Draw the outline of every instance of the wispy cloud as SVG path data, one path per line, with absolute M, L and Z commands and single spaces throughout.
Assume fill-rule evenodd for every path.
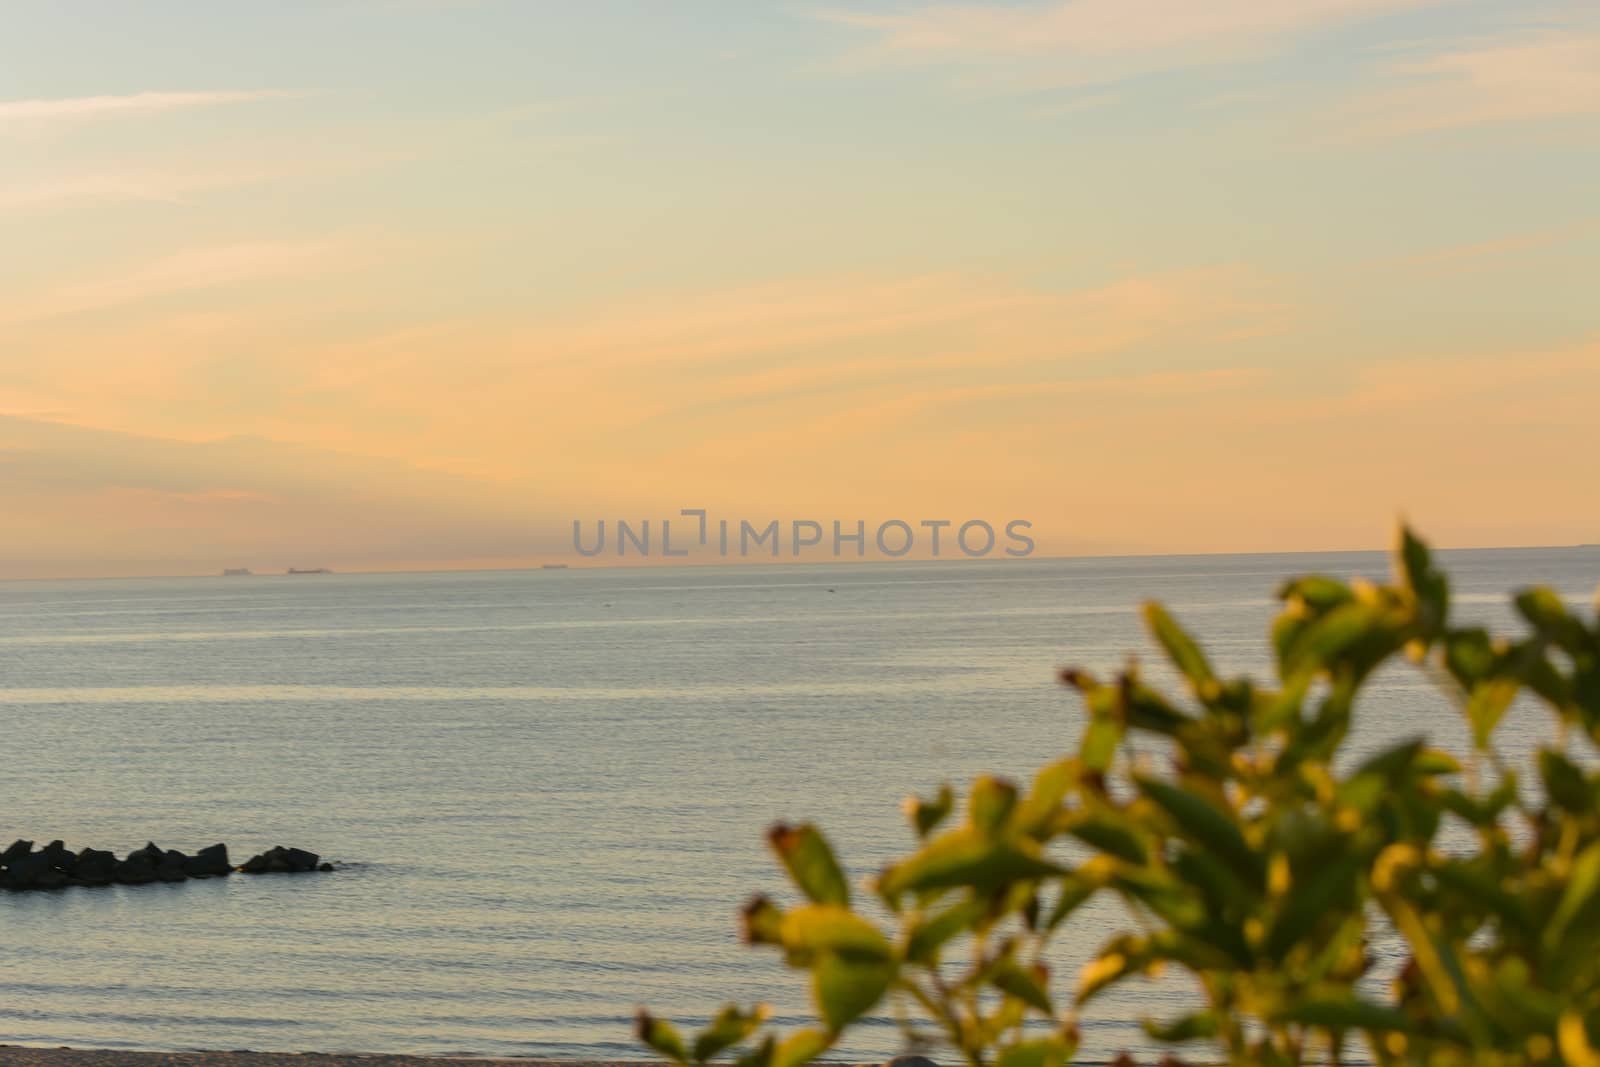
M 1600 338 L 1557 349 L 1510 352 L 1436 359 L 1413 359 L 1362 368 L 1353 391 L 1336 409 L 1370 417 L 1392 412 L 1423 423 L 1444 423 L 1465 432 L 1470 428 L 1539 426 L 1544 432 L 1563 424 L 1591 432 L 1593 425 L 1592 398 L 1600 388 Z M 1573 457 L 1574 464 L 1587 463 L 1587 458 Z
M 332 146 L 310 152 L 294 151 L 293 146 L 256 137 L 241 158 L 216 158 L 216 153 L 199 152 L 183 156 L 153 160 L 150 164 L 107 159 L 85 169 L 65 170 L 45 157 L 44 166 L 37 168 L 31 176 L 0 182 L 0 214 L 32 214 L 96 204 L 185 204 L 202 194 L 257 185 L 300 180 L 336 178 L 413 160 L 420 155 L 415 149 L 377 150 L 356 145 Z
M 151 91 L 122 95 L 105 95 L 70 98 L 48 98 L 0 101 L 0 130 L 45 124 L 67 123 L 153 115 L 233 104 L 288 99 L 304 96 L 303 92 L 280 90 L 222 90 L 169 92 Z
M 872 34 L 873 41 L 862 57 L 868 60 L 937 63 L 988 67 L 990 79 L 998 82 L 1076 84 L 1110 81 L 1138 73 L 1223 61 L 1277 46 L 1296 36 L 1343 23 L 1426 6 L 1448 0 L 1298 0 L 1294 3 L 1262 3 L 1257 0 L 1217 0 L 1208 4 L 1185 0 L 1056 0 L 1016 5 L 957 3 L 908 5 L 888 14 L 829 11 L 819 17 Z
M 566 549 L 569 505 L 503 492 L 501 487 L 419 468 L 410 463 L 253 437 L 236 436 L 200 441 L 107 430 L 0 413 L 0 488 L 17 519 L 0 528 L 0 576 L 101 573 L 182 573 L 249 565 L 266 570 L 293 565 L 404 566 L 471 559 L 529 561 Z
M 1600 233 L 1600 217 L 1587 217 L 1559 225 L 1524 231 L 1498 237 L 1434 249 L 1423 253 L 1383 261 L 1376 266 L 1404 270 L 1416 270 L 1432 274 L 1455 273 L 1501 263 L 1519 254 L 1590 238 Z
M 42 210 L 83 202 L 178 203 L 195 193 L 259 183 L 278 175 L 265 169 L 254 171 L 128 171 L 95 173 L 0 186 L 0 213 L 17 210 Z
M 154 260 L 125 273 L 61 287 L 0 307 L 0 325 L 13 325 L 115 307 L 167 294 L 222 287 L 252 281 L 316 273 L 347 263 L 351 255 L 349 245 L 333 240 L 245 242 L 187 249 Z
M 1391 83 L 1356 100 L 1346 109 L 1345 124 L 1357 135 L 1392 136 L 1494 123 L 1600 114 L 1600 29 L 1543 30 L 1519 39 L 1466 46 L 1396 63 L 1390 69 Z

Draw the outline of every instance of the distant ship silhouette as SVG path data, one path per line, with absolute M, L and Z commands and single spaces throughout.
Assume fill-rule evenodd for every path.
M 249 568 L 228 568 L 223 570 L 222 576 L 252 576 L 253 573 Z
M 330 570 L 325 568 L 299 569 L 291 567 L 285 572 L 289 575 L 322 575 L 334 573 Z

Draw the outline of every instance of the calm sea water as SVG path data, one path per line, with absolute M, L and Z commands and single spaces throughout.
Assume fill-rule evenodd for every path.
M 1058 561 L 0 583 L 0 834 L 127 850 L 148 840 L 187 850 L 225 840 L 239 857 L 277 843 L 305 846 L 349 865 L 338 873 L 0 896 L 0 1042 L 51 1045 L 639 1057 L 629 1032 L 636 1004 L 693 1019 L 729 1000 L 769 999 L 789 1025 L 805 1016 L 803 979 L 736 941 L 736 909 L 754 892 L 784 889 L 761 841 L 771 820 L 817 819 L 861 876 L 908 846 L 899 798 L 986 770 L 1022 776 L 1075 743 L 1081 713 L 1052 677 L 1066 663 L 1111 670 L 1145 645 L 1135 608 L 1148 595 L 1167 600 L 1229 670 L 1261 670 L 1273 588 L 1286 573 L 1382 574 L 1379 554 Z M 1586 604 L 1600 575 L 1600 551 L 1524 550 L 1450 554 L 1463 610 L 1507 626 L 1503 592 L 1539 580 Z M 1359 748 L 1419 732 L 1459 748 L 1464 735 L 1452 711 L 1414 677 L 1398 672 L 1373 687 Z M 1170 981 L 1118 991 L 1085 1019 L 1087 1060 L 1137 1042 L 1140 1015 L 1176 1015 L 1189 990 Z M 1063 942 L 1059 967 L 1076 968 L 1123 919 L 1110 902 L 1088 910 Z M 865 1057 L 896 1049 L 895 1031 L 884 1021 L 863 1029 L 846 1054 Z M 1520 749 L 1546 735 L 1540 716 L 1517 711 L 1503 732 Z

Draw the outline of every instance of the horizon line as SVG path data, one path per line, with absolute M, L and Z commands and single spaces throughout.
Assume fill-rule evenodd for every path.
M 863 557 L 858 558 L 804 559 L 707 558 L 655 562 L 646 557 L 631 563 L 593 563 L 555 559 L 515 566 L 409 567 L 343 569 L 331 566 L 322 573 L 291 574 L 281 569 L 240 575 L 227 575 L 219 571 L 164 574 L 125 574 L 0 576 L 0 583 L 54 581 L 119 581 L 242 578 L 321 578 L 354 576 L 517 573 L 544 570 L 610 571 L 660 569 L 822 566 L 826 565 L 989 564 L 993 565 L 1094 560 L 1127 560 L 1275 556 L 1390 554 L 1391 548 L 1349 548 L 1197 551 L 1189 552 L 1128 552 L 991 558 L 962 556 L 903 558 Z M 1565 544 L 1471 545 L 1433 548 L 1438 553 L 1510 551 L 1600 549 L 1600 543 Z

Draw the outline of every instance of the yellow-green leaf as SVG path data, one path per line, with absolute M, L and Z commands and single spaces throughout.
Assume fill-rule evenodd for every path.
M 888 960 L 892 954 L 889 943 L 877 927 L 867 920 L 842 907 L 827 905 L 808 905 L 791 911 L 784 915 L 781 926 L 781 935 L 783 946 L 793 952 L 831 952 L 848 957 L 872 960 Z
M 736 1005 L 726 1005 L 706 1028 L 696 1038 L 693 1048 L 693 1056 L 696 1062 L 704 1063 L 728 1048 L 742 1041 L 757 1029 L 770 1015 L 770 1009 L 764 1005 L 757 1005 L 744 1012 Z
M 989 980 L 992 985 L 1045 1015 L 1052 1016 L 1054 1011 L 1048 989 L 1048 971 L 1041 965 L 1026 968 L 1008 956 L 993 968 L 989 975 Z
M 1062 1067 L 1072 1056 L 1074 1050 L 1063 1036 L 1019 1042 L 1002 1049 L 997 1060 L 996 1067 Z
M 831 952 L 821 955 L 813 969 L 813 989 L 819 1014 L 831 1033 L 836 1034 L 861 1015 L 873 1008 L 884 995 L 893 979 L 894 967 L 889 961 L 855 959 Z
M 968 804 L 969 818 L 973 826 L 986 837 L 1000 833 L 1017 802 L 1017 789 L 1014 784 L 996 777 L 986 775 L 978 778 L 974 783 Z
M 658 1018 L 641 1009 L 636 1016 L 636 1031 L 641 1041 L 659 1054 L 678 1064 L 689 1064 L 690 1060 L 685 1044 L 679 1031 L 670 1021 Z
M 814 903 L 849 906 L 848 884 L 831 848 L 818 830 L 810 824 L 794 827 L 779 823 L 769 831 L 769 842 L 799 889 Z
M 1144 605 L 1144 616 L 1149 629 L 1165 650 L 1170 660 L 1185 677 L 1196 695 L 1204 702 L 1211 702 L 1218 687 L 1217 679 L 1200 647 L 1160 604 L 1150 601 Z
M 942 785 L 934 800 L 930 801 L 915 797 L 908 797 L 905 806 L 905 810 L 919 839 L 924 838 L 950 814 L 954 804 L 954 793 L 948 785 Z
M 929 964 L 936 962 L 939 952 L 947 942 L 963 933 L 973 930 L 989 911 L 984 901 L 969 897 L 935 915 L 921 917 L 910 926 L 904 955 L 908 961 Z
M 831 1045 L 827 1034 L 812 1028 L 806 1028 L 796 1032 L 779 1043 L 775 1049 L 770 1062 L 770 1067 L 802 1067 L 824 1053 Z
M 989 839 L 969 827 L 942 835 L 902 862 L 886 869 L 880 876 L 879 884 L 883 894 L 892 899 L 906 892 L 945 888 L 968 887 L 991 890 L 1015 881 L 1062 873 L 1060 867 L 1043 859 L 1035 842 L 1024 837 L 1014 841 Z

